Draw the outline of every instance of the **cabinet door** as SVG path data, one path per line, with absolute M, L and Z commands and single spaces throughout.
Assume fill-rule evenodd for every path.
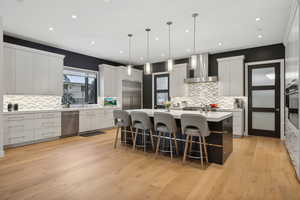
M 49 69 L 49 65 L 48 56 L 47 56 L 40 54 L 34 54 L 33 63 L 33 77 L 34 77 L 33 81 L 33 85 L 34 93 L 39 95 L 42 94 L 47 94 L 48 92 L 48 84 L 49 80 L 48 77 Z
M 218 62 L 218 73 L 219 83 L 218 81 L 219 87 L 219 95 L 222 96 L 230 96 L 231 94 L 230 89 L 231 83 L 230 76 L 231 70 L 230 65 L 226 62 L 228 61 Z
M 89 118 L 88 120 L 87 115 L 85 111 L 80 111 L 79 114 L 79 132 L 83 132 L 88 131 L 89 121 L 88 122 Z
M 242 96 L 244 95 L 243 90 L 244 92 L 244 64 L 242 59 L 235 59 L 237 60 L 232 60 L 230 63 L 230 78 L 231 82 L 230 87 L 230 95 L 233 96 Z
M 63 60 L 59 58 L 53 57 L 49 57 L 49 70 L 48 77 L 49 81 L 48 86 L 48 90 L 49 94 L 60 96 L 64 95 L 63 94 Z
M 181 64 L 183 65 L 175 65 L 171 73 L 170 74 L 170 96 L 173 97 L 181 97 L 186 96 L 186 83 L 185 85 L 184 80 L 186 77 L 186 64 Z
M 14 49 L 6 47 L 4 47 L 4 75 L 5 73 L 4 79 L 5 91 L 3 91 L 7 94 L 14 94 L 16 89 L 16 52 Z
M 16 93 L 19 94 L 33 94 L 33 78 L 37 78 L 33 76 L 32 57 L 32 53 L 26 51 L 20 50 L 16 50 Z

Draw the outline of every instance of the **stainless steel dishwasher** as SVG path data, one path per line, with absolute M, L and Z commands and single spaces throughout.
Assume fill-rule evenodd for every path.
M 63 111 L 61 117 L 61 137 L 67 137 L 74 136 L 78 135 L 79 131 L 79 111 Z

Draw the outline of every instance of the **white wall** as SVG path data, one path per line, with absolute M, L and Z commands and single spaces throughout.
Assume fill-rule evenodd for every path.
M 2 22 L 2 18 L 0 15 L 0 157 L 3 156 L 4 156 L 3 143 L 3 124 L 2 120 L 3 102 L 3 77 L 2 79 L 3 73 L 3 29 Z

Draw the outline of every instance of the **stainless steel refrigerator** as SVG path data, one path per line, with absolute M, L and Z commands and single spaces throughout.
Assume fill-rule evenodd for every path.
M 124 80 L 122 82 L 122 108 L 123 110 L 134 109 L 140 109 L 142 105 L 142 101 L 141 97 L 142 93 L 142 86 L 141 82 L 140 82 Z

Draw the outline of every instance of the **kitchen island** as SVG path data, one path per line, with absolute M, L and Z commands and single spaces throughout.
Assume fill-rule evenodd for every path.
M 185 140 L 185 136 L 181 132 L 181 127 L 180 118 L 182 114 L 200 114 L 206 117 L 208 122 L 209 127 L 211 132 L 210 136 L 208 136 L 206 140 L 208 144 L 207 146 L 209 162 L 220 164 L 224 164 L 225 162 L 232 152 L 233 146 L 233 141 L 232 143 L 233 138 L 232 129 L 233 125 L 232 120 L 232 112 L 207 112 L 207 113 L 196 111 L 172 110 L 169 113 L 174 116 L 178 127 L 177 138 L 178 143 L 179 147 L 179 154 L 182 155 L 184 150 Z M 133 111 L 142 111 L 147 113 L 153 121 L 154 112 L 167 112 L 166 110 L 162 110 L 156 109 L 158 110 L 146 109 L 139 109 L 137 110 L 128 110 L 129 113 Z M 156 139 L 156 132 L 154 135 Z M 193 145 L 196 147 L 197 143 Z

